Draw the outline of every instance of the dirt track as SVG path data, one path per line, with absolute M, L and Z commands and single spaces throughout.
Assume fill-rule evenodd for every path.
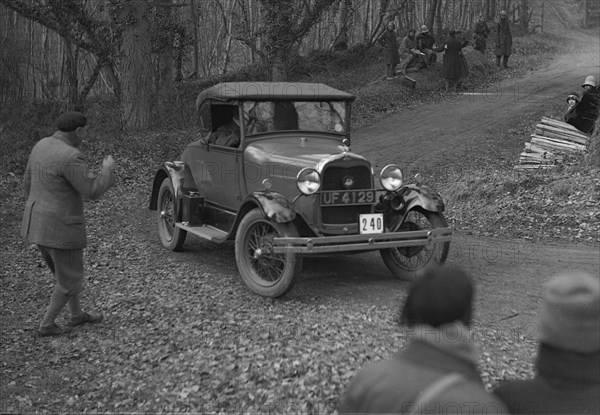
M 580 91 L 581 81 L 590 73 L 599 74 L 600 48 L 597 40 L 580 53 L 563 56 L 544 69 L 517 80 L 512 80 L 486 90 L 470 91 L 437 104 L 424 106 L 407 110 L 398 115 L 355 132 L 353 136 L 353 151 L 365 156 L 376 166 L 376 170 L 389 163 L 398 163 L 405 167 L 416 167 L 420 170 L 437 169 L 463 169 L 473 147 L 481 144 L 482 138 L 510 128 L 512 121 L 525 113 L 539 111 L 539 106 L 553 100 L 562 100 L 571 91 Z M 596 247 L 589 247 L 534 243 L 523 240 L 505 240 L 480 238 L 458 233 L 450 251 L 449 262 L 461 264 L 480 280 L 479 288 L 487 301 L 481 309 L 492 310 L 499 320 L 509 316 L 526 319 L 535 312 L 541 285 L 550 275 L 561 270 L 576 268 L 600 275 L 600 250 Z M 305 260 L 304 277 L 297 290 L 316 294 L 325 292 L 363 303 L 392 305 L 405 283 L 391 279 L 378 254 L 372 253 L 342 258 L 315 258 Z M 491 151 L 502 144 L 496 142 L 491 145 Z

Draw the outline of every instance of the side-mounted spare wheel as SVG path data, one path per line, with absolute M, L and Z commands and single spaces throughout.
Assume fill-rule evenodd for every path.
M 157 211 L 158 213 L 158 231 L 162 244 L 167 248 L 173 251 L 178 251 L 182 249 L 185 241 L 187 232 L 175 226 L 177 219 L 177 214 L 175 194 L 171 179 L 168 177 L 162 181 L 158 195 Z
M 235 253 L 238 270 L 243 280 L 252 291 L 260 295 L 268 297 L 278 297 L 287 293 L 293 286 L 301 270 L 302 264 L 302 256 L 294 253 L 276 254 L 272 253 L 273 243 L 273 238 L 285 236 L 291 237 L 298 236 L 297 228 L 291 223 L 279 223 L 266 219 L 259 208 L 255 208 L 247 213 L 240 222 L 235 239 Z

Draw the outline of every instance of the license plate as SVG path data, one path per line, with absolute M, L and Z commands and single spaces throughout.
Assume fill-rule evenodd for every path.
M 376 192 L 373 190 L 349 190 L 347 191 L 327 191 L 321 192 L 321 205 L 332 206 L 354 205 L 367 204 L 374 204 L 376 201 Z
M 380 213 L 376 214 L 359 214 L 359 228 L 361 234 L 366 234 L 383 233 L 384 228 L 383 221 L 383 214 Z

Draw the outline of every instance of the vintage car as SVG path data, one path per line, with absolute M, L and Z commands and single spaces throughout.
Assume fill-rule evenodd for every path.
M 400 167 L 389 164 L 376 173 L 367 159 L 352 152 L 350 146 L 350 114 L 353 95 L 319 83 L 240 82 L 216 84 L 200 93 L 196 103 L 200 133 L 197 140 L 187 145 L 178 161 L 167 161 L 157 172 L 153 182 L 150 209 L 157 210 L 158 232 L 164 247 L 174 251 L 182 249 L 187 233 L 218 243 L 234 240 L 236 263 L 242 279 L 252 291 L 263 296 L 278 297 L 289 291 L 300 273 L 303 255 L 333 254 L 379 250 L 385 264 L 393 274 L 401 278 L 410 278 L 430 264 L 445 262 L 452 234 L 443 215 L 444 204 L 438 193 L 421 183 L 417 174 L 415 184 L 405 184 Z M 218 135 L 234 133 L 233 140 L 220 140 Z

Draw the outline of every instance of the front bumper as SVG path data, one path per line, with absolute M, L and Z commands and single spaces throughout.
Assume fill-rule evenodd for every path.
M 290 252 L 294 253 L 311 254 L 347 252 L 354 251 L 365 251 L 414 246 L 426 246 L 434 243 L 449 242 L 452 237 L 452 229 L 448 227 L 429 230 L 409 231 L 375 234 L 366 234 L 335 236 L 315 237 L 288 237 L 274 238 L 273 253 L 285 253 Z

